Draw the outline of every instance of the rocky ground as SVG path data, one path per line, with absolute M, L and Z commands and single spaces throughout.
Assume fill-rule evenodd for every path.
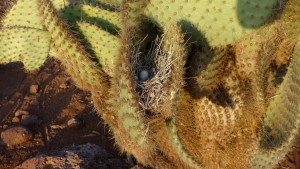
M 71 163 L 76 162 L 86 168 L 131 168 L 132 164 L 128 161 L 126 156 L 121 156 L 113 144 L 113 140 L 107 128 L 98 116 L 93 109 L 93 103 L 88 92 L 84 92 L 75 87 L 68 75 L 66 75 L 59 63 L 49 60 L 41 70 L 33 73 L 26 73 L 23 69 L 22 64 L 15 63 L 11 63 L 7 65 L 0 65 L 0 131 L 1 135 L 0 150 L 0 169 L 21 168 L 27 168 L 30 163 L 38 162 L 45 166 L 50 166 L 56 164 L 61 167 L 59 162 L 63 159 L 67 159 L 72 162 L 66 163 L 63 168 L 73 168 L 77 165 Z M 32 157 L 36 157 L 29 162 L 21 163 Z M 99 150 L 96 152 L 89 150 Z M 90 156 L 86 157 L 87 152 Z M 77 153 L 80 149 L 81 153 Z M 48 157 L 46 161 L 44 157 Z
M 49 60 L 42 69 L 33 73 L 26 73 L 23 69 L 22 64 L 16 63 L 12 63 L 5 65 L 0 65 L 0 131 L 1 135 L 0 144 L 0 169 L 9 169 L 14 168 L 21 169 L 44 168 L 84 168 L 93 169 L 100 168 L 104 169 L 109 168 L 115 169 L 138 168 L 143 168 L 134 164 L 134 160 L 121 155 L 114 146 L 112 137 L 104 124 L 93 109 L 93 104 L 89 92 L 84 92 L 75 87 L 71 79 L 63 70 L 62 66 L 57 61 Z M 285 161 L 280 164 L 279 168 L 300 169 L 300 144 L 298 144 L 291 153 L 287 156 Z

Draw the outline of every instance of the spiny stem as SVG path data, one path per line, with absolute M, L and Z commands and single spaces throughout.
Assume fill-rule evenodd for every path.
M 107 100 L 107 95 L 105 94 L 109 88 L 108 76 L 95 65 L 90 59 L 90 55 L 86 52 L 82 46 L 77 40 L 70 32 L 67 25 L 59 18 L 57 13 L 53 6 L 49 0 L 38 0 L 39 7 L 39 12 L 42 18 L 43 24 L 44 26 L 50 33 L 52 41 L 52 50 L 58 55 L 54 56 L 54 57 L 62 62 L 62 64 L 66 67 L 66 71 L 70 74 L 76 85 L 84 90 L 90 90 L 95 102 L 95 106 L 98 111 L 106 121 L 108 123 L 113 127 L 115 124 L 115 117 L 108 112 L 106 100 Z

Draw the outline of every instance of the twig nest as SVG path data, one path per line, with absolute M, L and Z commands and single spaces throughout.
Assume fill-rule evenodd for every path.
M 149 76 L 149 72 L 146 70 L 142 70 L 139 74 L 139 78 L 141 81 L 145 81 L 148 80 Z

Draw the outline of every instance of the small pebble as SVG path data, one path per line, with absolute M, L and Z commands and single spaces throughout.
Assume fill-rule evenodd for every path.
M 17 123 L 20 122 L 20 118 L 18 117 L 13 117 L 12 120 L 13 123 Z
M 31 85 L 30 88 L 29 92 L 31 93 L 29 94 L 36 94 L 38 91 L 38 85 Z
M 23 127 L 14 127 L 9 129 L 8 129 L 2 132 L 1 135 L 1 141 L 5 146 L 9 147 L 19 145 L 31 139 L 32 138 L 32 134 L 31 131 Z
M 67 125 L 70 127 L 78 127 L 82 126 L 83 122 L 80 120 L 76 118 L 71 118 L 73 119 L 68 120 Z
M 143 81 L 147 80 L 149 78 L 149 74 L 147 70 L 142 70 L 139 74 L 139 79 Z
M 41 124 L 42 121 L 37 117 L 39 116 L 33 115 L 23 115 L 21 119 L 21 124 L 25 126 L 39 124 Z
M 35 99 L 31 101 L 31 105 L 36 106 L 40 105 L 39 104 L 39 101 Z
M 29 112 L 24 110 L 17 110 L 15 113 L 15 117 L 21 117 L 23 115 L 29 115 Z

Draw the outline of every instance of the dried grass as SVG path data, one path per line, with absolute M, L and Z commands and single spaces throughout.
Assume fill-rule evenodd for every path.
M 157 113 L 160 106 L 163 101 L 168 98 L 166 89 L 167 89 L 168 82 L 170 78 L 170 75 L 172 67 L 172 59 L 169 54 L 164 52 L 162 49 L 162 45 L 164 36 L 161 37 L 157 37 L 151 45 L 149 52 L 144 55 L 138 50 L 133 51 L 132 55 L 131 62 L 133 66 L 132 71 L 135 75 L 135 79 L 137 83 L 137 90 L 141 99 L 140 104 L 144 110 L 149 110 L 153 113 Z M 143 70 L 147 70 L 149 73 L 149 77 L 147 81 L 142 81 L 138 79 L 138 74 Z

